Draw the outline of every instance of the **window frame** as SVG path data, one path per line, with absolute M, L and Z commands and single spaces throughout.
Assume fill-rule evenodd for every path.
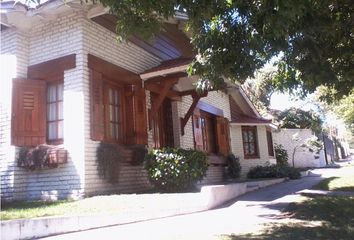
M 103 77 L 102 79 L 103 83 L 103 91 L 104 95 L 103 100 L 103 109 L 104 113 L 103 114 L 104 118 L 103 122 L 104 126 L 104 137 L 103 141 L 112 143 L 123 144 L 125 143 L 124 140 L 126 136 L 125 127 L 125 116 L 125 94 L 124 85 L 118 84 L 119 83 L 114 83 L 111 81 Z M 110 89 L 117 90 L 120 94 L 119 93 L 120 102 L 119 117 L 120 125 L 118 131 L 118 139 L 112 138 L 114 137 L 109 136 L 110 116 L 109 118 L 110 114 L 109 91 Z
M 241 131 L 243 147 L 244 158 L 247 159 L 251 159 L 258 158 L 260 157 L 259 152 L 258 137 L 257 126 L 242 126 L 241 129 Z M 253 143 L 255 148 L 255 154 L 250 154 L 246 152 L 246 144 L 250 144 Z M 245 131 L 249 132 L 250 131 L 253 133 L 254 137 L 252 142 L 248 141 L 244 138 L 244 133 Z
M 61 79 L 56 81 L 47 81 L 46 90 L 46 103 L 45 101 L 46 107 L 46 142 L 49 144 L 54 145 L 58 145 L 63 143 L 64 139 L 64 83 Z M 54 120 L 49 120 L 49 109 L 51 104 L 55 104 L 56 107 L 55 118 Z M 55 135 L 56 137 L 52 139 L 49 138 L 49 124 L 54 122 L 56 131 Z M 55 92 L 56 96 L 55 101 L 50 101 L 49 98 L 49 89 L 51 86 L 55 86 Z M 58 101 L 58 86 L 62 84 L 62 99 Z M 59 106 L 60 102 L 62 105 L 62 118 L 59 118 L 60 113 L 59 112 Z M 60 133 L 59 132 L 59 122 L 63 123 L 62 124 L 61 131 L 62 138 L 59 138 Z

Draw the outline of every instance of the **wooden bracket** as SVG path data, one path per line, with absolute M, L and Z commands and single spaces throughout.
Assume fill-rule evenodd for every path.
M 193 101 L 189 109 L 184 117 L 180 119 L 181 123 L 181 134 L 183 137 L 184 133 L 184 129 L 188 121 L 192 114 L 200 99 L 200 98 L 205 97 L 207 96 L 207 92 L 206 92 L 201 95 L 198 95 L 195 91 L 192 95 Z
M 163 86 L 162 87 L 160 94 L 159 92 L 158 98 L 154 102 L 152 106 L 151 113 L 151 119 L 154 120 L 157 116 L 159 110 L 164 100 L 169 92 L 171 87 L 178 82 L 178 80 L 177 78 L 173 78 L 164 81 L 159 84 Z

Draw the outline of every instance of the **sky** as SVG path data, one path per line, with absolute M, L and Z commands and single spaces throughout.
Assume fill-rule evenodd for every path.
M 285 93 L 274 93 L 271 98 L 270 108 L 280 110 L 284 110 L 289 108 L 292 107 L 300 108 L 304 110 L 316 110 L 316 106 L 312 105 L 314 104 L 309 103 L 309 98 L 310 100 L 311 96 L 310 94 L 306 99 L 302 100 L 297 100 L 292 98 L 292 97 Z

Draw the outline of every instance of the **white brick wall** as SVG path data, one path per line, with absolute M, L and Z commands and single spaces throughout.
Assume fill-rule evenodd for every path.
M 118 184 L 111 184 L 100 178 L 97 171 L 96 150 L 98 143 L 90 139 L 90 114 L 89 81 L 87 63 L 87 54 L 92 54 L 107 61 L 136 73 L 140 73 L 150 68 L 159 64 L 160 60 L 142 49 L 133 44 L 118 43 L 115 34 L 97 24 L 90 20 L 84 20 L 83 44 L 82 53 L 85 59 L 83 65 L 84 70 L 85 98 L 85 179 L 85 190 L 86 194 L 91 195 L 99 193 L 114 192 L 134 192 L 144 190 L 150 186 L 147 180 L 146 173 L 141 166 L 131 166 L 123 164 L 120 179 Z M 149 143 L 152 144 L 152 132 L 149 130 Z M 149 95 L 147 91 L 147 103 L 150 104 Z
M 82 57 L 80 58 L 81 39 L 78 33 L 80 33 L 80 23 L 83 15 L 74 13 L 69 16 L 71 25 L 66 21 L 66 17 L 59 18 L 55 21 L 46 23 L 39 23 L 27 33 L 18 33 L 11 29 L 4 31 L 9 33 L 2 34 L 2 45 L 1 54 L 7 53 L 11 49 L 16 49 L 11 52 L 16 55 L 17 63 L 16 77 L 26 77 L 27 70 L 27 66 L 67 55 L 73 53 L 77 53 L 77 68 L 69 70 L 64 73 L 64 145 L 69 151 L 70 157 L 68 163 L 60 166 L 54 169 L 47 169 L 31 171 L 16 167 L 15 155 L 8 150 L 14 147 L 8 147 L 6 155 L 7 162 L 1 170 L 2 183 L 6 180 L 6 185 L 2 184 L 2 198 L 10 200 L 15 199 L 66 198 L 76 198 L 83 194 L 84 172 L 84 154 L 83 150 L 84 146 L 83 129 L 82 119 L 84 111 L 78 111 L 84 102 L 82 75 Z M 10 121 L 8 117 L 6 127 L 9 135 L 10 129 Z M 10 138 L 7 138 L 5 145 L 10 146 Z M 6 115 L 2 111 L 1 118 Z M 10 39 L 9 35 L 16 35 Z M 2 47 L 11 44 L 11 47 Z
M 0 153 L 1 195 L 1 199 L 11 199 L 13 196 L 13 183 L 14 161 L 14 148 L 10 144 L 10 128 L 11 124 L 10 120 L 11 112 L 11 95 L 12 83 L 11 79 L 17 76 L 18 71 L 16 57 L 15 59 L 16 51 L 16 46 L 17 36 L 16 32 L 10 29 L 1 32 L 1 53 L 0 62 L 1 66 L 0 71 L 1 80 L 0 97 Z
M 241 126 L 237 125 L 233 125 L 231 128 L 231 145 L 233 153 L 240 158 L 240 163 L 242 168 L 241 171 L 241 176 L 245 178 L 250 168 L 254 167 L 258 165 L 275 164 L 276 162 L 274 157 L 269 156 L 268 151 L 267 139 L 266 134 L 266 126 L 257 126 L 257 132 L 259 152 L 259 158 L 253 159 L 245 159 L 244 156 L 243 148 L 242 135 Z
M 313 137 L 314 135 L 310 129 L 281 129 L 280 131 L 274 132 L 273 136 L 274 140 L 274 143 L 283 145 L 286 150 L 288 154 L 289 159 L 288 161 L 290 166 L 292 166 L 292 158 L 293 150 L 295 147 L 304 143 L 306 139 Z M 306 148 L 298 148 L 296 151 L 294 161 L 296 167 L 321 167 L 326 165 L 324 158 L 314 158 L 319 155 L 311 152 Z M 292 140 L 293 134 L 298 134 L 298 136 L 301 140 L 298 142 Z

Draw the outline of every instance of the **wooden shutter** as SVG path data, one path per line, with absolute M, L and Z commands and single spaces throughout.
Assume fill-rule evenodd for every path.
M 102 141 L 104 138 L 104 116 L 103 93 L 103 87 L 102 74 L 96 71 L 92 70 L 90 71 L 90 75 L 91 99 L 91 110 L 90 114 L 91 114 L 90 118 L 91 126 L 91 139 L 93 140 Z
M 229 127 L 228 118 L 218 117 L 216 118 L 217 122 L 217 138 L 219 153 L 220 153 L 225 156 L 227 156 L 230 152 L 230 146 L 229 131 Z
M 137 144 L 141 144 L 145 145 L 148 143 L 147 130 L 147 125 L 146 104 L 146 100 L 145 89 L 140 87 L 140 86 L 135 85 L 133 89 L 134 89 L 133 94 L 134 117 L 135 127 L 135 143 Z
M 45 143 L 46 139 L 46 84 L 44 81 L 23 79 L 14 79 L 13 83 L 12 108 L 12 129 L 11 133 L 12 137 L 12 144 L 16 146 L 34 146 Z
M 203 149 L 203 138 L 202 131 L 200 114 L 200 110 L 196 108 L 194 111 L 193 116 L 193 127 L 194 137 L 195 149 L 198 150 L 202 151 Z

